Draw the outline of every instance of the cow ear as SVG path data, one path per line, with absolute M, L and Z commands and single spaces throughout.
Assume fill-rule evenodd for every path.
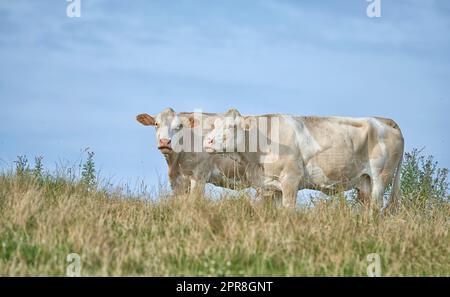
M 155 126 L 156 124 L 156 123 L 155 119 L 151 116 L 145 113 L 144 114 L 140 114 L 136 116 L 137 121 L 141 123 L 142 125 L 149 126 Z

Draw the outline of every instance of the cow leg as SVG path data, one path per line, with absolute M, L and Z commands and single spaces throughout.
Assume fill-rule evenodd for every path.
M 204 195 L 205 185 L 205 183 L 201 181 L 196 181 L 198 180 L 191 179 L 190 182 L 190 193 L 196 195 L 200 195 L 200 196 Z
M 276 202 L 277 199 L 281 200 L 281 193 L 282 192 L 278 191 L 267 190 L 260 188 L 256 190 L 256 201 L 257 203 Z
M 386 187 L 384 185 L 381 179 L 379 178 L 373 178 L 372 185 L 371 198 L 371 202 L 370 204 L 371 212 L 379 212 L 383 208 L 384 200 L 384 195 Z
M 282 206 L 286 208 L 295 208 L 296 205 L 297 195 L 299 189 L 300 181 L 303 181 L 304 173 L 302 169 L 294 165 L 295 162 L 290 165 L 282 171 L 280 175 L 280 182 L 282 194 Z
M 370 206 L 371 188 L 371 181 L 369 176 L 368 175 L 365 175 L 361 176 L 360 181 L 356 187 L 357 191 L 357 198 L 360 203 L 366 206 Z
M 185 178 L 181 176 L 177 176 L 179 177 L 170 178 L 170 182 L 172 190 L 175 195 L 183 195 L 188 193 L 189 191 L 189 179 Z
M 262 202 L 268 199 L 268 196 L 266 191 L 265 191 L 261 188 L 257 188 L 256 191 L 256 196 L 255 194 L 256 201 L 261 202 Z
M 295 208 L 298 190 L 298 183 L 295 183 L 291 181 L 284 181 L 286 182 L 282 182 L 281 186 L 282 190 L 282 206 L 286 208 Z
M 276 191 L 273 195 L 273 200 L 275 204 L 275 205 L 280 206 L 282 205 L 282 192 L 280 191 Z

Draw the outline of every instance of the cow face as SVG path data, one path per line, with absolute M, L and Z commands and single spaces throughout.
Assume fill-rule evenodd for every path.
M 136 117 L 137 121 L 146 126 L 155 126 L 156 130 L 156 137 L 158 148 L 163 154 L 169 154 L 173 151 L 172 142 L 175 135 L 180 132 L 184 125 L 189 123 L 185 123 L 187 119 L 183 119 L 178 116 L 172 108 L 168 108 L 154 117 L 147 114 L 140 114 Z
M 219 153 L 239 151 L 239 148 L 245 147 L 245 127 L 243 118 L 237 110 L 231 109 L 226 113 L 219 117 L 215 118 L 212 130 L 205 137 L 203 145 L 205 150 L 209 153 Z

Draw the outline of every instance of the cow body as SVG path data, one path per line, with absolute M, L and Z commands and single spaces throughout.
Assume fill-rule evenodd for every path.
M 402 158 L 404 142 L 401 132 L 396 123 L 390 119 L 378 118 L 322 117 L 305 117 L 282 115 L 265 115 L 270 122 L 276 117 L 277 126 L 268 129 L 279 129 L 278 146 L 276 153 L 272 150 L 263 151 L 258 148 L 255 152 L 244 151 L 238 153 L 242 164 L 248 169 L 251 182 L 256 188 L 266 192 L 270 190 L 282 192 L 282 205 L 288 207 L 295 206 L 298 189 L 310 189 L 319 190 L 325 193 L 332 193 L 356 188 L 358 192 L 358 199 L 375 207 L 382 207 L 384 193 L 390 182 L 394 179 L 390 202 L 395 203 L 399 193 L 399 169 Z M 215 122 L 214 128 L 205 139 L 204 146 L 208 152 L 223 152 L 228 133 L 233 129 L 249 131 L 260 127 L 254 125 L 249 127 L 249 123 L 257 123 L 258 117 L 242 117 L 237 111 L 233 110 L 223 115 L 223 118 L 231 117 L 234 121 L 234 126 L 224 126 L 224 120 Z M 248 145 L 248 133 L 241 139 L 235 138 L 235 149 L 239 145 L 238 141 L 245 141 Z M 266 135 L 270 139 L 271 131 L 264 131 L 260 135 Z

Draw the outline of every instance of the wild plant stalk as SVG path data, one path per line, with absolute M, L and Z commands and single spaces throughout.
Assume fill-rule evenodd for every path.
M 41 156 L 37 156 L 39 157 L 35 157 L 35 165 L 33 170 L 33 174 L 36 179 L 40 181 L 43 179 L 44 174 L 43 161 L 43 157 Z
M 439 167 L 433 156 L 427 156 L 421 155 L 421 151 L 417 149 L 414 149 L 410 152 L 405 154 L 402 170 L 402 179 L 401 188 L 403 195 L 403 205 L 422 209 L 430 207 L 434 204 L 449 203 L 450 199 L 448 192 L 449 185 L 448 180 L 448 169 Z
M 97 184 L 97 180 L 95 167 L 94 158 L 94 152 L 90 151 L 86 151 L 88 156 L 85 162 L 82 167 L 82 171 L 81 176 L 82 174 L 82 181 L 86 186 L 87 190 L 91 190 L 95 188 Z
M 22 155 L 18 156 L 17 155 L 17 160 L 15 161 L 16 165 L 16 174 L 20 176 L 24 174 L 29 171 L 29 169 L 28 160 L 26 156 Z

